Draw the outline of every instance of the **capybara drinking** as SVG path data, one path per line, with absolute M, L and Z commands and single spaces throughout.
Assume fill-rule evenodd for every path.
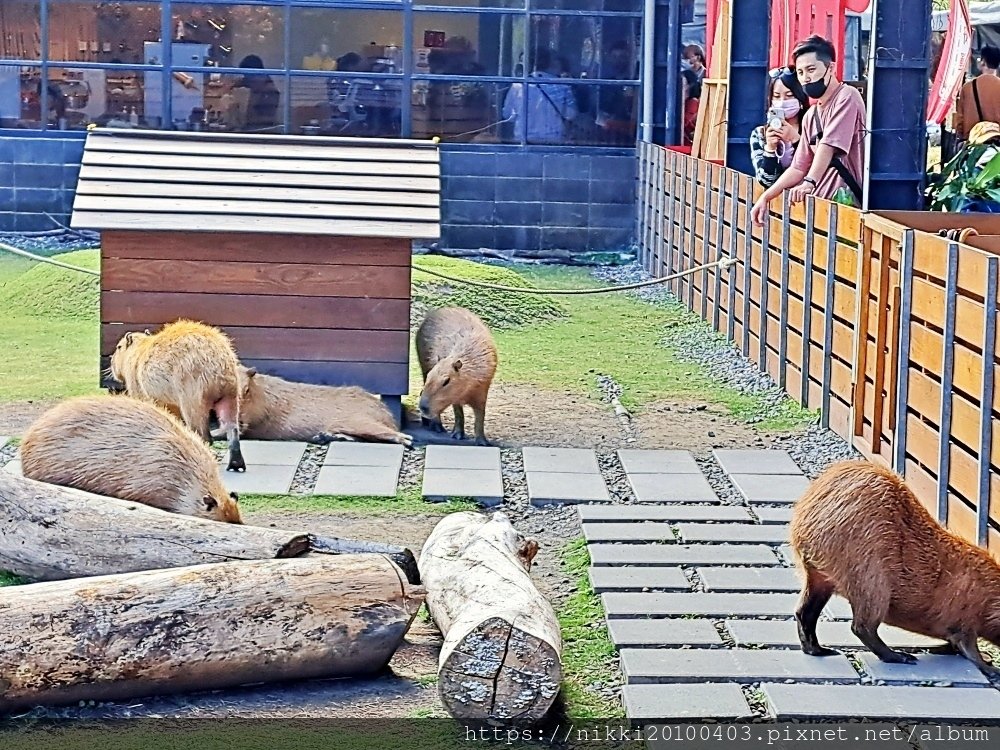
M 156 405 L 126 396 L 100 395 L 73 398 L 60 403 L 47 411 L 28 428 L 20 447 L 24 477 L 144 504 L 172 512 L 232 523 L 241 523 L 237 494 L 227 492 L 220 477 L 219 466 L 211 449 L 171 414 Z
M 378 397 L 358 387 L 335 387 L 291 382 L 278 377 L 257 373 L 255 369 L 240 367 L 240 378 L 242 387 L 240 409 L 243 436 L 249 439 L 272 440 L 299 440 L 322 443 L 343 439 L 397 443 L 408 446 L 413 442 L 410 436 L 398 431 L 391 413 Z
M 416 349 L 424 383 L 419 403 L 422 422 L 437 430 L 441 430 L 440 415 L 445 408 L 452 405 L 455 419 L 452 437 L 460 440 L 465 438 L 464 423 L 464 405 L 472 406 L 475 419 L 475 442 L 480 445 L 487 445 L 484 428 L 487 397 L 498 363 L 497 350 L 490 331 L 479 317 L 467 309 L 453 307 L 433 310 L 427 314 L 416 335 Z
M 228 337 L 217 329 L 196 321 L 179 320 L 164 326 L 158 333 L 127 333 L 119 341 L 111 358 L 111 374 L 124 385 L 129 395 L 154 402 L 180 416 L 186 425 L 205 440 L 210 441 L 210 414 L 214 410 L 221 429 L 227 436 L 229 452 L 228 470 L 242 471 L 246 468 L 239 441 L 239 360 Z
M 984 670 L 1000 676 L 1000 671 L 984 662 L 976 641 L 980 637 L 1000 646 L 1000 566 L 988 552 L 963 540 L 940 526 L 896 474 L 863 460 L 834 464 L 815 480 L 795 506 L 790 528 L 791 543 L 805 580 L 796 615 L 802 651 L 821 657 L 835 652 L 819 645 L 816 632 L 817 619 L 834 592 L 848 599 L 853 610 L 852 632 L 884 662 L 914 664 L 917 660 L 912 655 L 890 649 L 876 631 L 882 622 L 943 641 Z

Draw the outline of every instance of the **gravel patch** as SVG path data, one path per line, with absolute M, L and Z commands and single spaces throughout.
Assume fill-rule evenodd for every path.
M 399 488 L 415 486 L 420 487 L 422 482 L 423 469 L 425 457 L 425 449 L 408 448 L 410 449 L 404 449 L 399 478 Z
M 14 232 L 0 233 L 0 242 L 28 252 L 47 257 L 76 250 L 94 248 L 99 246 L 99 238 L 96 233 L 80 232 L 63 229 L 55 229 L 48 232 L 34 232 L 18 233 Z M 15 256 L 0 251 L 4 255 L 11 257 Z
M 637 502 L 623 466 L 616 453 L 598 453 L 597 460 L 600 470 L 613 502 L 628 504 Z
M 305 495 L 310 493 L 315 485 L 318 475 L 330 446 L 324 445 L 308 444 L 293 477 L 290 489 L 290 495 Z

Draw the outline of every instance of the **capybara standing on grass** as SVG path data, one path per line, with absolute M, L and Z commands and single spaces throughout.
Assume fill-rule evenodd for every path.
M 410 436 L 398 431 L 391 413 L 378 397 L 358 387 L 335 387 L 291 382 L 278 377 L 257 373 L 255 369 L 240 367 L 240 377 L 242 389 L 240 404 L 243 435 L 249 439 L 272 440 L 299 440 L 322 443 L 343 439 L 397 443 L 408 446 L 413 442 Z
M 890 649 L 876 631 L 882 622 L 944 641 L 983 670 L 1000 676 L 1000 671 L 984 662 L 976 641 L 980 637 L 1000 645 L 1000 567 L 990 554 L 947 531 L 933 519 L 899 477 L 888 470 L 864 461 L 836 463 L 816 479 L 795 506 L 790 528 L 791 543 L 805 580 L 796 615 L 802 651 L 810 655 L 823 656 L 837 653 L 820 645 L 815 631 L 818 617 L 834 592 L 848 599 L 853 610 L 852 632 L 884 662 L 916 664 L 914 656 Z
M 216 328 L 191 320 L 179 320 L 164 326 L 158 333 L 128 333 L 119 341 L 111 358 L 111 374 L 124 384 L 129 395 L 151 401 L 179 415 L 188 427 L 207 441 L 211 441 L 210 413 L 214 410 L 221 429 L 226 433 L 229 451 L 228 471 L 242 471 L 246 468 L 239 441 L 239 361 L 228 337 Z
M 172 512 L 232 523 L 241 523 L 237 494 L 226 491 L 220 476 L 218 463 L 211 449 L 167 411 L 153 404 L 126 396 L 102 395 L 69 399 L 46 411 L 25 433 L 20 448 L 24 477 L 148 505 Z
M 453 307 L 433 310 L 426 316 L 416 335 L 416 349 L 424 381 L 419 404 L 422 422 L 441 431 L 440 415 L 446 407 L 453 406 L 455 422 L 452 437 L 460 440 L 465 438 L 464 425 L 464 405 L 472 406 L 475 419 L 475 442 L 480 445 L 487 445 L 484 429 L 487 396 L 498 362 L 496 347 L 489 329 L 477 315 L 464 308 Z

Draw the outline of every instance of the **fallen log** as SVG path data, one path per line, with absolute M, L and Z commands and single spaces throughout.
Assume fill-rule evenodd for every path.
M 0 568 L 35 581 L 63 580 L 69 578 L 105 575 L 227 561 L 299 557 L 311 553 L 333 554 L 362 552 L 387 555 L 402 569 L 410 583 L 419 583 L 416 563 L 411 550 L 398 546 L 314 536 L 307 533 L 245 525 L 227 524 L 164 511 L 149 506 L 41 482 L 0 472 Z
M 373 674 L 387 666 L 423 600 L 424 589 L 404 583 L 392 562 L 378 555 L 336 555 L 302 559 L 229 562 L 5 588 L 0 599 L 0 713 L 39 704 L 100 700 L 116 700 L 159 694 L 231 687 L 249 683 Z
M 448 712 L 455 718 L 471 720 L 535 722 L 543 717 L 556 699 L 561 683 L 561 631 L 553 608 L 532 583 L 528 572 L 539 545 L 519 534 L 503 513 L 494 513 L 491 519 L 474 512 L 451 513 L 437 525 L 423 546 L 419 563 L 429 613 L 444 636 L 439 662 L 439 694 Z

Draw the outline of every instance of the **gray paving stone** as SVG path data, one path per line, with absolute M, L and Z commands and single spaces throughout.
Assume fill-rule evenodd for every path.
M 874 680 L 892 684 L 910 684 L 922 682 L 947 682 L 956 687 L 988 686 L 990 681 L 969 660 L 957 655 L 922 654 L 917 656 L 918 664 L 914 665 L 884 663 L 870 652 L 858 653 L 859 659 L 868 673 Z
M 500 449 L 496 447 L 474 446 L 428 445 L 426 449 L 424 460 L 424 469 L 463 469 L 494 470 L 499 473 L 501 469 L 501 462 Z
M 639 545 L 631 544 L 589 544 L 588 549 L 593 566 L 630 565 L 644 566 L 683 565 L 779 565 L 780 561 L 769 548 L 763 546 L 747 545 L 698 545 L 652 544 Z
M 705 477 L 701 474 L 628 474 L 628 478 L 638 502 L 719 502 L 718 497 Z
M 0 447 L 4 447 L 9 441 L 10 440 L 10 436 L 6 436 L 0 435 Z
M 796 623 L 791 620 L 731 620 L 726 622 L 726 626 L 738 646 L 765 646 L 775 648 L 800 648 Z M 820 621 L 817 628 L 818 640 L 826 647 L 838 649 L 861 649 L 865 648 L 851 631 L 851 623 Z M 892 648 L 912 650 L 940 645 L 940 641 L 889 626 L 883 625 L 879 630 L 881 637 Z
M 525 472 L 529 474 L 533 472 L 548 473 L 568 473 L 599 474 L 600 471 L 594 451 L 590 449 L 564 448 L 524 447 L 522 451 Z
M 796 475 L 803 474 L 801 470 L 786 451 L 769 449 L 764 450 L 752 449 L 714 449 L 713 456 L 728 474 Z
M 401 465 L 404 449 L 402 445 L 394 444 L 347 442 L 335 442 L 330 444 L 328 452 L 324 462 L 325 466 L 339 465 L 344 466 L 396 466 L 397 468 Z
M 622 617 L 687 616 L 714 617 L 793 617 L 798 595 L 783 593 L 771 594 L 749 593 L 652 593 L 614 592 L 601 595 L 607 618 Z M 849 609 L 843 600 L 833 599 L 824 612 L 834 619 L 850 619 Z
M 717 719 L 737 719 L 750 717 L 754 715 L 747 703 L 739 686 L 730 683 L 722 684 L 629 685 L 623 686 L 622 695 L 626 714 L 630 719 L 650 721 L 691 720 L 710 718 Z
M 606 621 L 611 641 L 619 648 L 658 648 L 689 646 L 694 647 L 722 647 L 724 643 L 720 635 L 710 620 L 704 619 L 611 619 Z
M 708 542 L 779 544 L 788 543 L 788 527 L 775 525 L 727 524 L 707 524 L 683 523 L 678 526 L 681 536 L 681 540 L 687 542 Z
M 252 464 L 248 460 L 246 472 L 219 471 L 227 491 L 235 491 L 239 494 L 288 494 L 297 466 L 291 465 Z
M 590 567 L 589 572 L 590 581 L 596 593 L 615 591 L 668 590 L 690 591 L 690 584 L 680 567 Z
M 313 493 L 319 495 L 363 496 L 374 497 L 391 497 L 396 495 L 399 468 L 390 466 L 373 466 L 336 465 L 321 467 Z
M 761 474 L 730 474 L 730 479 L 743 496 L 752 503 L 781 504 L 791 504 L 797 501 L 809 486 L 809 480 L 804 476 L 781 476 Z
M 773 567 L 699 567 L 698 572 L 708 592 L 789 592 L 796 593 L 801 590 L 801 581 L 794 569 Z
M 601 474 L 575 473 L 549 473 L 537 472 L 527 472 L 528 493 L 530 502 L 534 505 L 586 502 L 612 502 Z
M 945 688 L 898 686 L 859 686 L 783 684 L 763 683 L 762 688 L 773 713 L 777 719 L 806 719 L 825 718 L 845 720 L 855 718 L 923 720 L 933 721 L 984 720 L 995 721 L 1000 712 L 1000 691 L 978 688 Z
M 282 441 L 240 440 L 241 450 L 248 467 L 256 465 L 297 466 L 302 458 L 308 443 L 302 442 Z M 220 461 L 224 462 L 228 459 L 224 455 Z
M 500 504 L 503 499 L 502 477 L 498 465 L 497 469 L 464 469 L 442 468 L 425 468 L 422 483 L 422 493 L 425 499 L 432 501 L 445 501 L 452 497 L 470 497 L 483 505 L 492 506 Z
M 654 450 L 622 449 L 617 451 L 617 455 L 627 473 L 632 474 L 701 474 L 701 470 L 690 451 L 676 450 Z
M 588 542 L 675 542 L 675 537 L 669 524 L 665 522 L 625 522 L 621 523 L 582 523 L 582 531 Z
M 578 514 L 581 522 L 594 523 L 636 521 L 706 521 L 729 522 L 752 522 L 749 513 L 744 507 L 723 505 L 667 504 L 627 504 L 614 504 L 610 505 L 577 505 Z
M 799 651 L 779 650 L 770 651 L 733 649 L 721 650 L 664 649 L 622 649 L 620 653 L 622 670 L 627 684 L 637 684 L 691 682 L 736 682 L 745 683 L 791 679 L 803 682 L 827 681 L 832 682 L 860 682 L 860 676 L 845 655 L 839 655 L 822 658 L 811 657 Z
M 4 465 L 3 470 L 4 471 L 15 476 L 23 476 L 22 463 L 19 459 L 13 459 Z
M 761 506 L 754 507 L 754 512 L 760 520 L 762 524 L 786 524 L 790 523 L 792 515 L 792 506 L 775 506 L 773 507 Z

